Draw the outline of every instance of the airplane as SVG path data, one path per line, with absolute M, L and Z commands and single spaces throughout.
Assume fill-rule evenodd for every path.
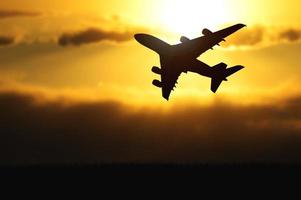
M 159 54 L 160 58 L 161 68 L 154 66 L 152 68 L 152 72 L 161 75 L 161 81 L 157 80 L 153 80 L 153 85 L 162 89 L 162 95 L 168 102 L 171 91 L 176 87 L 178 77 L 183 73 L 192 72 L 197 73 L 203 76 L 211 78 L 211 91 L 215 93 L 223 81 L 227 81 L 227 77 L 244 68 L 243 66 L 239 65 L 229 68 L 228 69 L 226 63 L 220 63 L 212 67 L 196 59 L 202 54 L 216 45 L 220 45 L 221 42 L 225 41 L 226 37 L 246 26 L 243 24 L 237 24 L 216 32 L 213 32 L 204 28 L 202 32 L 203 36 L 193 39 L 189 39 L 184 36 L 180 37 L 180 44 L 171 45 L 151 35 L 142 33 L 136 34 L 133 36 L 139 43 Z

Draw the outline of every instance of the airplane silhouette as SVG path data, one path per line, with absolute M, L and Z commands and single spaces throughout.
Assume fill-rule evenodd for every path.
M 244 68 L 243 66 L 239 65 L 229 68 L 228 69 L 226 63 L 221 63 L 211 67 L 197 59 L 202 54 L 217 45 L 226 39 L 223 39 L 247 25 L 242 24 L 237 24 L 235 25 L 216 32 L 212 32 L 207 29 L 203 29 L 202 34 L 205 35 L 191 40 L 184 36 L 183 35 L 180 39 L 181 44 L 171 45 L 153 36 L 146 34 L 135 34 L 135 38 L 139 43 L 152 50 L 158 53 L 160 57 L 161 68 L 154 66 L 151 71 L 161 75 L 161 81 L 157 80 L 152 81 L 154 85 L 162 89 L 162 96 L 168 101 L 171 92 L 176 86 L 177 80 L 181 73 L 193 72 L 211 78 L 211 91 L 215 93 L 222 82 L 223 81 L 227 81 L 227 77 Z

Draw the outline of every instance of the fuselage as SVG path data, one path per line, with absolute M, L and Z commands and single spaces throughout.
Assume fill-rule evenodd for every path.
M 200 55 L 208 49 L 204 49 L 204 42 L 198 38 L 192 40 L 188 40 L 183 43 L 180 43 L 175 45 L 171 45 L 151 35 L 145 34 L 138 34 L 134 37 L 139 43 L 152 50 L 156 52 L 160 55 L 161 60 L 164 60 L 166 65 L 173 66 L 173 69 L 185 72 L 190 71 L 195 72 L 199 74 L 204 76 L 211 77 L 212 68 L 209 66 L 204 64 L 202 67 L 198 66 L 198 68 L 194 68 L 193 64 Z

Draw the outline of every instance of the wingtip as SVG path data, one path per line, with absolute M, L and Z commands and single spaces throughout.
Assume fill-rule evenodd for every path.
M 237 23 L 239 24 L 234 25 L 240 28 L 246 27 L 247 25 L 241 23 Z
M 136 33 L 138 34 L 134 34 L 134 38 L 137 40 L 139 40 L 139 39 L 141 35 L 140 33 Z
M 246 68 L 244 66 L 240 65 L 236 65 L 232 67 L 233 69 L 233 67 L 237 69 L 241 69 Z M 228 69 L 230 69 L 229 67 Z
M 147 34 L 142 33 L 138 33 L 134 35 L 135 40 L 139 42 L 140 43 L 142 43 L 146 35 Z

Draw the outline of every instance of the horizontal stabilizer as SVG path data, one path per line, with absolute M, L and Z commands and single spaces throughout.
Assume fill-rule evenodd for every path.
M 226 70 L 226 77 L 230 76 L 231 75 L 244 68 L 243 66 L 238 65 L 227 69 Z
M 227 77 L 231 75 L 244 68 L 244 67 L 239 65 L 226 69 L 227 65 L 223 63 L 221 63 L 213 67 L 215 71 L 215 72 L 211 80 L 211 91 L 215 93 L 219 87 L 222 82 L 223 81 L 227 81 Z

